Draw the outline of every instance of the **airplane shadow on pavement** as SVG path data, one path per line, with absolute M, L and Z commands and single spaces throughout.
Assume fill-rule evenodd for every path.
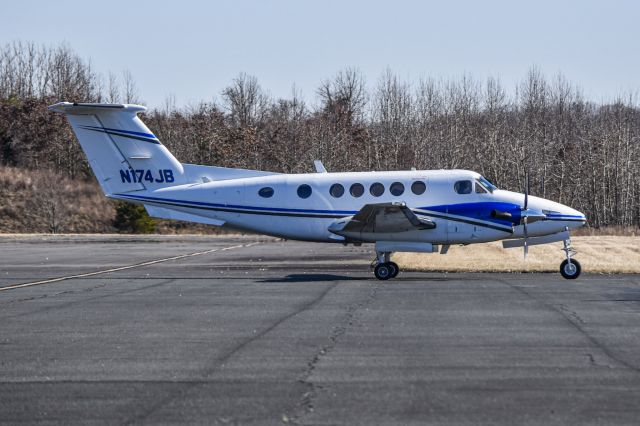
M 284 277 L 276 277 L 258 281 L 262 283 L 289 283 L 312 282 L 322 282 L 345 281 L 351 280 L 352 281 L 359 281 L 370 280 L 370 277 L 365 277 L 349 276 L 329 274 L 291 274 Z

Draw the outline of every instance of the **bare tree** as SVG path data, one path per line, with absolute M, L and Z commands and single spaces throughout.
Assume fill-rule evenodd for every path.
M 376 169 L 397 169 L 402 166 L 413 165 L 415 161 L 412 155 L 414 151 L 413 146 L 414 135 L 413 102 L 411 91 L 409 85 L 400 81 L 396 75 L 388 68 L 378 81 L 371 105 L 371 121 L 370 125 L 373 149 L 373 155 Z
M 113 72 L 108 72 L 107 93 L 106 98 L 108 103 L 116 103 L 120 102 L 120 88 L 117 77 Z
M 222 95 L 224 102 L 224 107 L 229 111 L 231 119 L 236 126 L 241 127 L 255 126 L 261 121 L 265 113 L 268 102 L 268 97 L 264 92 L 258 83 L 256 77 L 242 73 L 234 79 L 232 85 L 223 90 Z
M 122 79 L 123 83 L 122 88 L 123 91 L 122 96 L 123 102 L 129 104 L 137 104 L 142 103 L 139 97 L 138 89 L 134 79 L 130 71 L 125 69 L 122 74 Z

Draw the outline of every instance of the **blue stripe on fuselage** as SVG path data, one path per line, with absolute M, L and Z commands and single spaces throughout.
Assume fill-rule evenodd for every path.
M 357 214 L 357 211 L 333 210 L 313 210 L 303 209 L 281 208 L 262 207 L 254 206 L 247 206 L 228 204 L 212 203 L 193 201 L 174 199 L 141 196 L 137 195 L 134 196 L 126 194 L 115 194 L 115 195 L 129 198 L 152 201 L 163 201 L 175 203 L 189 204 L 201 206 L 240 209 L 249 210 L 283 212 L 299 213 L 344 215 L 347 216 Z
M 549 218 L 557 219 L 568 218 L 574 218 L 586 220 L 586 217 L 583 215 L 576 215 L 560 214 L 556 214 L 548 213 L 545 215 Z
M 128 198 L 140 201 L 156 202 L 165 202 L 183 205 L 186 207 L 192 206 L 257 211 L 317 215 L 326 215 L 330 217 L 350 216 L 355 214 L 359 211 L 347 210 L 321 210 L 267 207 L 201 202 L 167 198 L 151 197 L 139 195 L 119 194 L 114 194 L 117 196 Z M 447 205 L 429 206 L 416 208 L 425 211 L 422 215 L 428 215 L 428 211 L 430 211 L 452 215 L 493 223 L 500 226 L 511 228 L 512 222 L 496 219 L 491 216 L 491 212 L 495 209 L 507 211 L 516 208 L 520 207 L 516 204 L 497 202 L 485 202 L 481 203 L 470 203 Z
M 458 204 L 442 205 L 419 207 L 422 210 L 428 210 L 443 213 L 475 219 L 486 221 L 506 226 L 512 226 L 513 222 L 492 217 L 492 211 L 497 210 L 507 212 L 516 211 L 520 212 L 520 206 L 512 203 L 498 202 L 477 202 L 475 203 L 462 203 Z M 514 217 L 514 219 L 519 220 L 519 218 Z

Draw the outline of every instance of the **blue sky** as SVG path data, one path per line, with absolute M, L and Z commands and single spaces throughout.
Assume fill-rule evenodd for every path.
M 372 86 L 388 66 L 403 78 L 415 80 L 423 76 L 456 78 L 466 73 L 483 80 L 488 75 L 498 76 L 509 89 L 523 78 L 533 64 L 549 76 L 561 72 L 570 80 L 583 88 L 586 96 L 596 101 L 607 100 L 621 92 L 639 89 L 640 3 L 631 1 L 402 1 L 189 1 L 111 0 L 107 2 L 67 0 L 14 0 L 1 5 L 0 43 L 16 40 L 28 40 L 54 45 L 65 42 L 83 57 L 90 58 L 98 72 L 130 70 L 136 80 L 141 97 L 152 107 L 160 106 L 168 94 L 175 95 L 178 106 L 214 98 L 240 71 L 255 75 L 262 86 L 275 96 L 288 96 L 294 83 L 307 99 L 313 99 L 316 86 L 345 67 L 357 67 Z

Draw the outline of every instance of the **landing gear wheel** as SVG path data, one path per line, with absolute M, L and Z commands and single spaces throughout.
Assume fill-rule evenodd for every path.
M 562 276 L 566 279 L 576 279 L 580 275 L 581 271 L 581 266 L 579 262 L 573 259 L 572 258 L 570 264 L 568 260 L 563 261 L 560 266 L 560 272 Z
M 374 274 L 378 280 L 387 280 L 391 278 L 392 272 L 392 268 L 386 263 L 380 263 L 375 266 L 374 270 Z
M 391 273 L 390 278 L 394 278 L 398 275 L 399 271 L 399 269 L 398 265 L 394 262 L 388 262 L 387 264 L 391 270 Z

